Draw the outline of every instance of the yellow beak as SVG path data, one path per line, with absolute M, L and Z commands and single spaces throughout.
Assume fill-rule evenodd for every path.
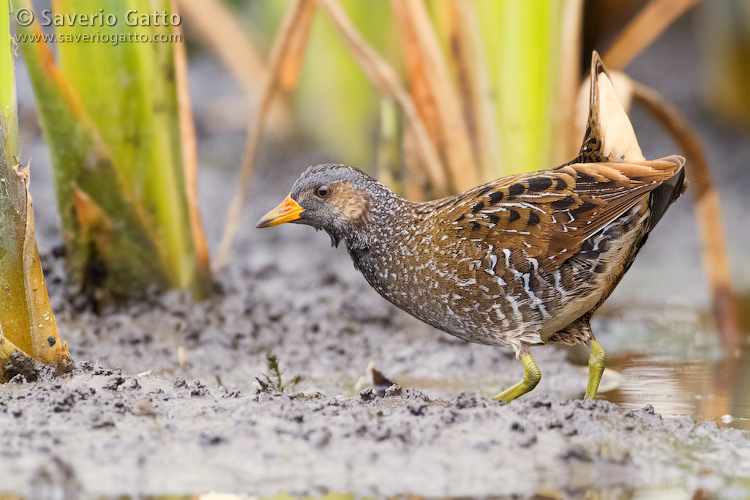
M 258 228 L 263 228 L 270 227 L 299 219 L 299 215 L 305 210 L 301 206 L 288 195 L 281 204 L 269 212 L 259 220 L 256 226 Z

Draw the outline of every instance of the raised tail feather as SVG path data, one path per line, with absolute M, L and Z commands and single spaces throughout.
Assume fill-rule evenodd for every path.
M 640 162 L 645 161 L 630 121 L 622 105 L 618 99 L 611 78 L 598 53 L 594 51 L 592 55 L 589 112 L 585 136 L 578 157 L 570 163 L 627 162 Z M 684 169 L 685 159 L 678 156 L 663 158 L 674 165 L 674 175 L 664 181 L 650 193 L 649 206 L 651 213 L 649 232 L 657 224 L 668 208 L 687 188 Z
M 594 51 L 592 55 L 589 113 L 585 136 L 578 156 L 570 163 L 619 162 L 638 162 L 646 160 L 643 156 L 630 121 L 615 92 L 612 80 L 598 53 Z

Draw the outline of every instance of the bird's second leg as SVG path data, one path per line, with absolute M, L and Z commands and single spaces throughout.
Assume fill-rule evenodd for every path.
M 534 389 L 541 379 L 541 373 L 538 367 L 526 349 L 520 357 L 524 367 L 524 377 L 522 381 L 496 395 L 493 399 L 509 402 L 529 392 Z
M 589 342 L 590 351 L 589 366 L 589 379 L 585 395 L 586 399 L 595 397 L 604 371 L 607 360 L 607 352 L 592 338 Z
M 594 398 L 600 383 L 605 367 L 607 359 L 606 351 L 596 342 L 590 324 L 591 312 L 589 312 L 563 329 L 548 339 L 548 342 L 560 342 L 569 345 L 577 345 L 583 342 L 590 347 L 589 370 L 589 379 L 585 395 L 585 398 Z

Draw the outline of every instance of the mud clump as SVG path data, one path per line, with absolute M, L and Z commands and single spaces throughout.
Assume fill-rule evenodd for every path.
M 17 350 L 10 354 L 10 361 L 6 366 L 2 367 L 2 376 L 0 380 L 5 380 L 17 383 L 34 382 L 39 379 L 40 372 L 43 366 L 35 361 L 29 356 Z

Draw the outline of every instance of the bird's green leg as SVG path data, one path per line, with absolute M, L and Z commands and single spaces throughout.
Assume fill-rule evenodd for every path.
M 601 378 L 604 371 L 607 360 L 607 353 L 595 340 L 591 340 L 590 345 L 589 372 L 589 379 L 587 389 L 585 395 L 585 399 L 594 398 L 596 395 Z
M 522 381 L 496 395 L 493 399 L 509 402 L 529 392 L 534 389 L 541 379 L 541 371 L 528 353 L 520 357 L 524 367 L 524 377 Z

